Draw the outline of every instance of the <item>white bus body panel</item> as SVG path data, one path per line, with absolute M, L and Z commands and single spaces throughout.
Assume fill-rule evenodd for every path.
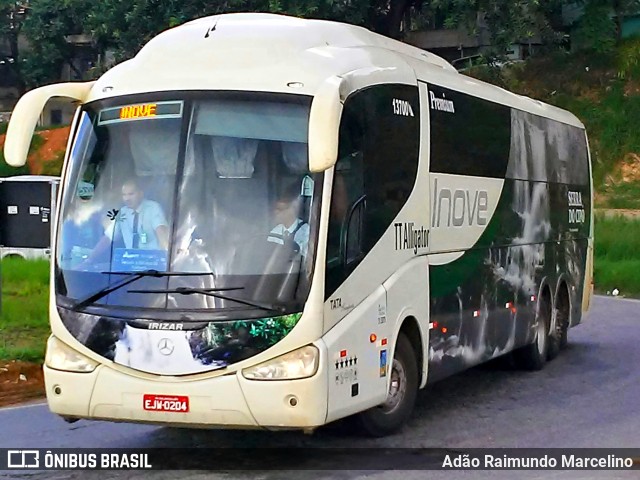
M 408 318 L 415 319 L 420 331 L 422 352 L 415 352 L 423 358 L 427 359 L 428 335 L 428 269 L 427 256 L 423 255 L 412 260 L 399 269 L 380 287 L 347 315 L 323 337 L 328 349 L 329 410 L 327 421 L 332 421 L 371 408 L 384 402 L 389 391 L 390 369 L 397 339 L 404 320 Z M 426 378 L 426 361 L 421 368 L 423 378 Z M 346 284 L 355 289 L 355 284 L 347 279 Z
M 332 421 L 377 405 L 385 401 L 387 390 L 387 362 L 383 367 L 380 363 L 380 353 L 391 348 L 391 339 L 390 322 L 386 321 L 387 312 L 386 291 L 381 285 L 369 297 L 355 308 L 332 329 L 323 338 L 328 350 L 329 369 L 328 406 L 329 411 L 327 420 Z M 376 339 L 371 343 L 370 336 L 376 334 Z M 388 345 L 382 345 L 382 339 L 388 341 Z
M 500 199 L 504 183 L 504 179 L 447 174 L 431 173 L 430 177 L 432 210 L 431 208 L 430 252 L 439 254 L 451 253 L 455 256 L 462 254 L 476 243 L 493 217 Z M 482 202 L 479 192 L 486 193 L 487 202 L 481 210 Z M 451 193 L 448 199 L 442 197 L 443 189 Z M 461 224 L 454 227 L 452 222 L 458 222 Z M 442 262 L 435 260 L 436 264 L 449 262 Z
M 163 32 L 148 42 L 134 58 L 114 67 L 98 80 L 88 101 L 121 95 L 154 91 L 181 90 L 225 90 L 264 91 L 313 95 L 326 78 L 367 67 L 398 69 L 398 53 L 427 62 L 435 69 L 447 69 L 456 75 L 455 69 L 442 59 L 430 53 L 374 33 L 362 27 L 319 20 L 312 20 L 269 14 L 240 13 L 202 18 Z M 198 65 L 202 75 L 192 75 L 193 65 Z
M 428 376 L 428 353 L 430 325 L 429 306 L 429 256 L 419 256 L 402 267 L 390 278 L 385 283 L 385 287 L 388 293 L 388 318 L 394 321 L 391 326 L 393 342 L 390 352 L 394 353 L 397 338 L 405 320 L 409 318 L 415 319 L 420 334 L 421 352 L 415 351 L 417 360 L 422 358 L 422 363 L 418 367 L 421 377 L 420 387 L 425 387 Z
M 157 376 L 122 367 L 112 362 L 103 362 L 92 373 L 78 373 L 66 372 L 44 367 L 46 393 L 49 407 L 52 412 L 67 417 L 101 419 L 107 420 L 208 427 L 223 426 L 229 427 L 308 428 L 324 425 L 327 415 L 327 382 L 326 349 L 320 340 L 316 345 L 320 351 L 320 365 L 317 373 L 311 378 L 288 381 L 256 381 L 244 379 L 239 368 L 234 371 L 210 374 L 191 375 L 187 378 L 178 376 Z M 148 411 L 143 408 L 143 398 L 145 394 L 189 397 L 189 412 L 166 412 Z

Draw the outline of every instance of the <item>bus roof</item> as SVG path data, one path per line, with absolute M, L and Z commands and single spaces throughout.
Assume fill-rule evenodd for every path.
M 458 73 L 447 61 L 431 53 L 375 33 L 361 27 L 335 22 L 260 13 L 233 13 L 201 18 L 162 32 L 147 43 L 135 57 L 112 68 L 96 82 L 87 101 L 116 96 L 154 91 L 187 90 L 227 90 L 272 92 L 314 95 L 320 85 L 329 77 L 367 69 L 396 69 L 399 83 L 416 84 L 416 76 L 408 77 L 406 72 L 413 70 L 418 79 L 473 94 L 526 111 L 582 127 L 580 121 L 568 112 L 512 93 Z

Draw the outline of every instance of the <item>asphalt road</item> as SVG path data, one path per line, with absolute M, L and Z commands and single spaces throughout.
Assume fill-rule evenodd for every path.
M 293 432 L 192 430 L 86 421 L 68 424 L 50 413 L 44 404 L 0 409 L 0 448 L 59 448 L 90 447 L 98 448 L 213 447 L 275 447 L 284 449 L 298 447 L 448 448 L 524 447 L 535 448 L 640 448 L 640 302 L 616 298 L 596 297 L 585 323 L 569 331 L 570 346 L 540 372 L 520 372 L 496 365 L 482 366 L 436 384 L 420 392 L 416 409 L 409 425 L 399 434 L 382 439 L 363 438 L 354 433 L 348 421 L 326 427 L 311 435 Z M 500 471 L 461 471 L 453 472 L 431 471 L 374 472 L 365 470 L 360 464 L 345 464 L 345 470 L 288 472 L 282 471 L 208 473 L 200 472 L 52 472 L 24 474 L 28 478 L 181 478 L 185 480 L 204 478 L 330 478 L 334 479 L 431 478 L 639 478 L 639 471 Z

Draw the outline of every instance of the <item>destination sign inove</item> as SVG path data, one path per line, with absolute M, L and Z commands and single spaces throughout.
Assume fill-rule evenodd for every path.
M 100 111 L 99 116 L 98 125 L 127 121 L 164 118 L 181 118 L 183 101 L 174 101 L 171 102 L 139 103 L 104 109 Z

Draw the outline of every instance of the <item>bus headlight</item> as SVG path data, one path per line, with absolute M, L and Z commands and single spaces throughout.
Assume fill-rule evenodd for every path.
M 319 351 L 314 345 L 309 345 L 257 365 L 243 370 L 242 373 L 245 378 L 253 380 L 287 380 L 307 378 L 312 376 L 318 371 L 319 357 Z
M 86 373 L 94 371 L 98 364 L 92 360 L 77 352 L 53 336 L 48 338 L 45 360 L 45 364 L 50 368 L 65 371 Z

